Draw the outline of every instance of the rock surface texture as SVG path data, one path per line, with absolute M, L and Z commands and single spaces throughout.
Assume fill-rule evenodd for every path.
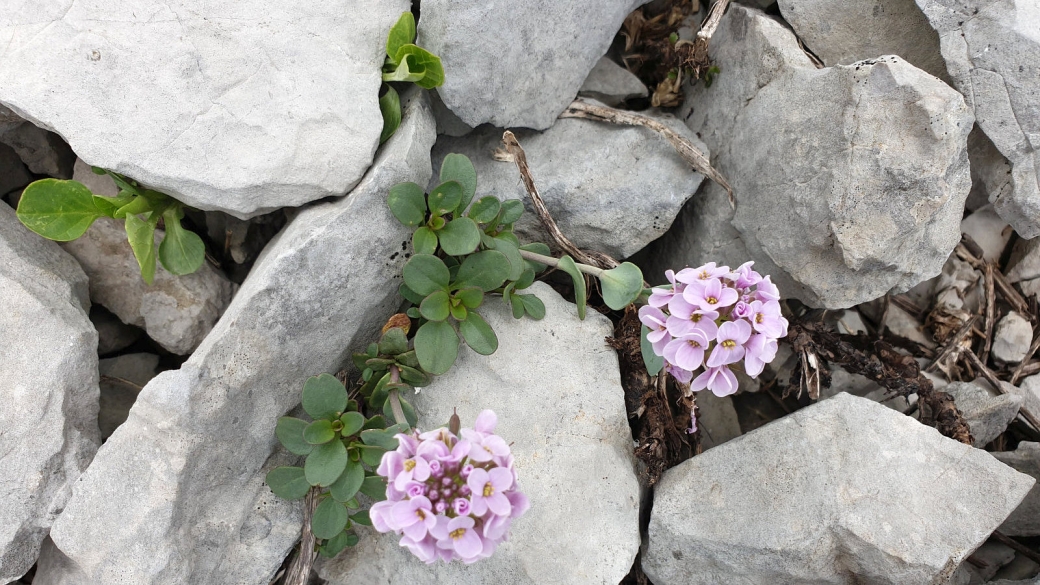
M 982 448 L 1006 430 L 1007 426 L 1017 415 L 1025 399 L 1021 396 L 1013 393 L 999 394 L 990 391 L 987 383 L 983 379 L 976 382 L 951 382 L 942 389 L 954 397 L 956 405 L 969 425 L 976 447 Z
M 711 58 L 724 71 L 708 89 L 699 84 L 688 92 L 681 116 L 712 150 L 712 163 L 733 185 L 737 204 L 733 213 L 721 188 L 710 184 L 677 221 L 682 228 L 662 241 L 650 263 L 651 273 L 711 261 L 739 265 L 751 257 L 760 273 L 771 274 L 782 292 L 817 307 L 844 308 L 911 287 L 937 274 L 960 238 L 959 225 L 971 183 L 965 142 L 973 119 L 961 96 L 936 78 L 894 56 L 818 70 L 798 46 L 796 37 L 778 22 L 753 9 L 734 4 L 723 19 L 710 45 Z
M 687 200 L 695 194 L 704 177 L 692 170 L 664 139 L 649 129 L 617 126 L 587 120 L 561 119 L 545 132 L 517 132 L 517 138 L 524 149 L 536 186 L 550 213 L 564 234 L 580 248 L 596 250 L 618 258 L 630 256 L 664 233 Z M 459 138 L 441 137 L 433 152 L 434 167 L 438 169 L 445 155 L 455 152 L 465 154 L 472 160 L 477 172 L 479 194 L 489 193 L 504 199 L 522 199 L 528 210 L 513 229 L 523 241 L 550 241 L 533 210 L 514 163 L 494 160 L 491 153 L 501 145 L 502 130 L 488 126 Z M 696 136 L 671 115 L 654 115 L 659 121 L 670 126 L 703 148 Z
M 407 105 L 402 126 L 383 148 L 369 173 L 347 198 L 303 210 L 267 248 L 229 308 L 205 341 L 180 369 L 161 373 L 141 391 L 126 423 L 117 429 L 80 483 L 51 536 L 57 548 L 37 574 L 37 583 L 75 585 L 268 583 L 299 535 L 301 516 L 299 506 L 274 496 L 262 482 L 269 467 L 286 463 L 283 451 L 274 452 L 276 419 L 298 404 L 303 381 L 316 373 L 337 371 L 350 351 L 367 344 L 400 302 L 396 292 L 410 234 L 390 213 L 385 201 L 390 186 L 406 180 L 426 184 L 431 174 L 429 156 L 435 137 L 435 126 L 425 95 Z
M 546 303 L 546 317 L 540 321 L 513 318 L 500 299 L 490 299 L 481 312 L 497 333 L 501 344 L 495 354 L 485 357 L 463 348 L 454 367 L 414 397 L 420 428 L 429 429 L 444 425 L 456 406 L 464 426 L 470 425 L 481 410 L 491 408 L 500 420 L 496 432 L 512 445 L 521 488 L 531 501 L 530 510 L 513 524 L 509 541 L 501 545 L 493 557 L 468 566 L 461 563 L 424 565 L 398 545 L 399 536 L 366 531 L 356 549 L 326 564 L 320 575 L 332 584 L 377 583 L 392 585 L 435 585 L 451 583 L 486 585 L 617 583 L 628 573 L 639 546 L 639 489 L 616 353 L 602 341 L 613 332 L 608 319 L 590 310 L 584 322 L 577 319 L 576 308 L 543 283 L 535 283 L 529 290 Z
M 1040 490 L 1035 485 L 1025 499 L 1000 527 L 1000 531 L 1007 535 L 1014 536 L 1035 536 L 1040 535 Z M 1027 474 L 1040 481 L 1040 443 L 1030 442 L 1021 442 L 1015 451 L 993 453 L 997 459 L 1022 473 Z
M 100 442 L 97 422 L 98 406 L 98 382 L 97 333 L 86 315 L 89 307 L 86 277 L 75 261 L 52 242 L 42 239 L 21 225 L 11 208 L 0 202 L 0 298 L 4 299 L 0 318 L 0 514 L 0 582 L 7 583 L 20 578 L 35 562 L 43 539 L 71 495 L 72 486 L 94 456 Z
M 503 0 L 425 0 L 418 29 L 420 45 L 441 57 L 445 72 L 445 84 L 436 90 L 446 106 L 471 128 L 487 122 L 504 128 L 521 127 L 547 129 L 574 98 L 590 71 L 607 50 L 628 14 L 646 0 L 575 0 L 567 2 L 535 0 L 520 3 Z
M 260 0 L 200 4 L 186 1 L 128 0 L 101 3 L 44 0 L 22 10 L 5 10 L 0 18 L 0 101 L 28 120 L 61 134 L 86 162 L 125 174 L 197 208 L 222 210 L 240 217 L 342 194 L 359 181 L 372 160 L 383 124 L 377 99 L 387 33 L 400 14 L 411 6 L 406 0 L 312 0 L 279 6 Z
M 589 97 L 611 106 L 616 106 L 628 99 L 635 97 L 645 97 L 649 94 L 647 88 L 637 76 L 607 57 L 601 57 L 593 68 L 579 90 L 579 95 Z
M 1023 238 L 1036 238 L 1040 233 L 1040 111 L 1036 98 L 1040 93 L 1040 25 L 1040 8 L 1034 0 L 1000 0 L 979 4 L 957 0 L 915 0 L 939 36 L 941 52 L 954 86 L 964 94 L 966 101 L 974 110 L 978 125 L 1000 153 L 1010 162 L 1012 189 L 1000 194 L 992 203 L 1000 214 Z
M 924 583 L 945 583 L 961 561 L 980 545 L 1026 495 L 1035 480 L 1003 465 L 986 452 L 941 436 L 937 431 L 865 398 L 839 395 L 806 408 L 691 459 L 666 472 L 656 489 L 643 568 L 654 585 L 689 583 L 720 584 L 786 583 L 838 584 L 857 583 L 918 585 Z

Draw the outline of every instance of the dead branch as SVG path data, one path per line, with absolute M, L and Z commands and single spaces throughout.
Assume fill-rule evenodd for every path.
M 947 360 L 954 362 L 959 358 L 960 352 L 966 349 L 964 342 L 972 331 L 978 316 L 973 316 L 968 319 L 948 341 L 936 357 L 924 370 L 928 372 L 934 371 L 937 368 L 941 368 L 945 372 L 949 373 L 943 366 L 943 362 Z
M 731 0 L 718 0 L 711 8 L 707 17 L 702 24 L 700 31 L 697 33 L 694 45 L 694 53 L 695 59 L 701 62 L 708 62 L 708 57 L 707 53 L 710 40 L 718 26 L 730 1 Z
M 1010 383 L 1013 385 L 1017 385 L 1018 380 L 1023 374 L 1027 366 L 1027 363 L 1040 347 L 1040 334 L 1038 334 L 1032 342 L 1025 355 L 1013 372 L 1010 379 Z
M 1001 394 L 1007 394 L 1009 393 L 997 377 L 980 359 L 972 350 L 966 349 L 961 353 L 982 376 Z M 1024 419 L 1035 429 L 1040 430 L 1040 423 L 1034 414 L 1023 405 L 1020 407 L 1019 414 Z
M 983 270 L 984 276 L 986 300 L 985 315 L 985 332 L 983 346 L 980 359 L 984 363 L 988 360 L 992 342 L 992 338 L 995 322 L 995 314 L 996 298 L 994 280 L 994 269 L 992 263 L 986 263 Z
M 311 530 L 311 520 L 318 503 L 318 488 L 311 488 L 306 497 L 304 504 L 304 520 L 298 554 L 293 560 L 286 574 L 284 585 L 307 585 L 317 553 L 315 549 L 316 540 Z

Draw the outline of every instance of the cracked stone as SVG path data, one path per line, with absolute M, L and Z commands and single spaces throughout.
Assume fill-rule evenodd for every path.
M 1014 311 L 1011 311 L 997 323 L 992 346 L 992 355 L 999 360 L 1011 363 L 1018 363 L 1025 357 L 1033 337 L 1033 330 L 1029 321 Z

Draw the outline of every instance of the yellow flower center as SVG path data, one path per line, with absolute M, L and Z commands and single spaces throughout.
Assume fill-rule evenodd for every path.
M 482 492 L 484 497 L 489 497 L 494 494 L 494 490 L 493 485 L 489 482 L 490 483 L 486 483 L 484 487 Z
M 724 348 L 730 349 L 736 346 L 736 342 L 733 340 L 725 340 L 721 343 Z
M 416 464 L 414 460 L 413 459 L 409 459 L 404 461 L 404 467 L 405 471 L 411 471 L 415 468 Z
M 709 297 L 705 299 L 708 304 L 712 304 L 713 305 L 718 303 L 718 299 L 715 297 Z
M 460 528 L 450 532 L 451 539 L 457 540 L 461 538 L 466 533 L 466 529 Z
M 697 313 L 691 314 L 690 319 L 690 320 L 695 323 L 700 321 L 702 317 L 702 315 Z
M 758 313 L 755 317 L 755 322 L 761 324 L 763 321 L 764 316 L 762 313 Z
M 703 270 L 699 275 L 699 279 L 704 280 L 710 279 L 711 275 L 705 270 Z
M 695 347 L 700 347 L 700 345 L 697 341 L 693 340 L 689 340 L 688 342 L 690 346 Z
M 426 516 L 424 510 L 420 508 L 415 510 L 417 517 L 421 520 L 425 520 Z

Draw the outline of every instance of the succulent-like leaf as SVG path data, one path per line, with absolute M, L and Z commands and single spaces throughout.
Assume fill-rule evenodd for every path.
M 463 321 L 468 318 L 469 310 L 465 306 L 460 303 L 458 304 L 452 304 L 449 306 L 450 314 L 455 320 L 459 321 Z
M 462 154 L 451 153 L 446 155 L 442 163 L 439 177 L 441 182 L 452 181 L 458 182 L 463 190 L 462 197 L 456 209 L 456 216 L 461 215 L 470 204 L 476 192 L 477 178 L 475 169 L 469 158 Z
M 17 218 L 30 230 L 48 239 L 59 241 L 70 241 L 82 236 L 97 218 L 106 214 L 95 204 L 94 196 L 86 186 L 76 181 L 49 178 L 35 181 L 24 189 L 16 211 Z
M 399 292 L 400 296 L 415 305 L 418 305 L 425 297 L 413 291 L 403 283 L 399 287 Z
M 333 440 L 336 435 L 332 428 L 332 422 L 324 418 L 315 421 L 311 423 L 304 429 L 303 434 L 304 440 L 311 445 L 317 445 L 326 443 Z
M 326 558 L 332 558 L 336 556 L 347 547 L 356 545 L 359 540 L 358 536 L 352 532 L 345 530 L 334 537 L 327 540 L 319 546 L 319 553 Z
M 424 298 L 431 293 L 437 290 L 447 290 L 450 275 L 447 267 L 441 259 L 431 255 L 416 254 L 412 256 L 404 266 L 402 272 L 404 283 L 411 290 Z
M 403 381 L 414 386 L 423 387 L 429 385 L 431 378 L 428 374 L 419 370 L 414 367 L 403 365 L 398 366 Z
M 341 502 L 346 502 L 355 496 L 360 488 L 365 476 L 364 469 L 360 463 L 348 460 L 345 470 L 341 475 L 330 487 L 330 493 L 335 500 Z
M 571 276 L 573 282 L 575 299 L 579 319 L 584 320 L 586 312 L 586 285 L 583 274 L 579 271 L 571 256 L 565 255 L 559 259 L 559 264 L 558 268 Z
M 460 256 L 471 253 L 476 250 L 481 241 L 481 231 L 475 222 L 467 217 L 458 217 L 447 223 L 437 234 L 441 248 L 448 254 L 454 256 Z
M 382 457 L 388 450 L 377 446 L 359 446 L 362 462 L 367 465 L 373 468 L 378 467 L 381 461 Z
M 454 295 L 463 305 L 470 309 L 474 309 L 480 306 L 485 296 L 479 287 L 467 287 L 458 290 Z
M 604 272 L 599 277 L 604 301 L 607 306 L 615 310 L 620 310 L 637 299 L 643 290 L 643 277 L 639 267 L 629 262 L 625 262 L 620 265 Z
M 520 249 L 545 256 L 550 256 L 551 251 L 548 245 L 538 242 L 533 243 L 520 246 Z M 546 269 L 546 265 L 528 260 L 525 260 L 529 268 L 531 268 L 533 272 L 538 273 Z
M 457 357 L 459 340 L 454 328 L 446 321 L 429 321 L 421 326 L 415 335 L 414 342 L 415 351 L 420 364 L 425 371 L 435 375 L 446 373 L 451 367 Z
M 398 69 L 405 65 L 409 76 L 420 74 L 418 79 L 407 79 L 402 81 L 413 81 L 418 85 L 426 89 L 432 89 L 444 84 L 444 73 L 442 63 L 439 57 L 428 51 L 413 44 L 407 44 L 400 47 L 395 56 L 396 60 L 399 64 Z
M 284 447 L 291 452 L 298 455 L 305 455 L 309 454 L 313 447 L 310 443 L 306 442 L 303 437 L 303 431 L 308 425 L 307 421 L 297 418 L 286 416 L 279 418 L 276 428 L 276 436 Z
M 417 425 L 417 415 L 412 405 L 402 396 L 399 400 L 406 419 L 407 427 L 413 427 Z M 392 409 L 389 400 L 384 405 L 383 409 L 385 418 L 386 417 L 393 419 Z M 399 424 L 398 427 L 403 426 Z
M 524 211 L 524 206 L 521 200 L 515 199 L 502 201 L 500 214 L 499 223 L 504 224 L 513 224 L 521 217 Z
M 479 223 L 488 223 L 494 220 L 498 216 L 501 207 L 501 203 L 495 196 L 485 196 L 476 201 L 468 211 L 468 217 Z
M 534 270 L 529 267 L 525 267 L 525 269 L 519 278 L 515 282 L 515 290 L 519 291 L 528 288 L 534 281 L 535 277 Z
M 318 376 L 312 376 L 305 383 L 302 395 L 302 405 L 305 411 L 314 419 L 332 419 L 345 410 L 347 399 L 347 393 L 342 383 L 330 374 L 324 373 Z
M 154 234 L 158 220 L 151 218 L 147 221 L 141 220 L 137 215 L 128 215 L 125 219 L 125 228 L 130 246 L 138 263 L 142 278 L 146 284 L 151 285 L 154 279 L 156 267 L 156 253 L 154 243 Z
M 266 476 L 266 482 L 274 494 L 284 499 L 291 500 L 295 500 L 303 498 L 307 493 L 311 486 L 308 482 L 305 476 L 304 469 L 299 467 L 294 467 L 282 466 L 271 470 Z
M 304 469 L 307 480 L 311 485 L 319 485 L 325 488 L 335 482 L 343 472 L 349 459 L 346 447 L 341 440 L 334 440 L 324 444 L 316 446 L 306 459 Z
M 380 447 L 386 450 L 393 450 L 398 448 L 398 441 L 394 436 L 399 430 L 396 425 L 389 429 L 373 429 L 362 431 L 360 437 L 364 445 Z
M 460 322 L 459 327 L 459 331 L 467 343 L 473 350 L 482 355 L 489 355 L 495 352 L 498 347 L 498 340 L 496 335 L 492 329 L 478 313 L 472 312 L 465 321 Z
M 648 374 L 652 376 L 657 375 L 663 368 L 664 362 L 662 356 L 658 356 L 653 350 L 652 344 L 648 340 L 647 336 L 650 330 L 644 324 L 641 328 L 641 340 L 640 345 L 642 357 L 647 370 Z
M 453 212 L 459 204 L 463 195 L 463 188 L 461 184 L 456 181 L 452 180 L 442 183 L 434 188 L 430 193 L 428 197 L 428 203 L 431 213 L 438 216 Z
M 379 99 L 379 106 L 383 121 L 383 125 L 379 140 L 379 144 L 385 143 L 396 131 L 400 125 L 402 118 L 402 113 L 400 99 L 398 92 L 391 86 L 385 85 L 387 90 Z
M 422 316 L 430 321 L 444 321 L 449 315 L 449 296 L 447 292 L 443 290 L 439 290 L 433 292 L 424 299 L 420 305 L 420 312 Z
M 341 416 L 340 420 L 343 427 L 340 432 L 343 437 L 348 437 L 359 432 L 363 427 L 366 421 L 364 415 L 359 412 L 354 411 L 352 412 L 346 412 Z
M 351 515 L 350 518 L 354 523 L 359 524 L 365 526 L 372 526 L 372 522 L 368 510 L 362 510 L 362 511 Z
M 398 327 L 393 327 L 384 332 L 378 343 L 378 349 L 380 354 L 385 355 L 396 355 L 408 351 L 408 342 L 405 331 Z
M 402 13 L 399 19 L 390 30 L 387 39 L 386 49 L 387 57 L 396 65 L 396 56 L 401 47 L 414 41 L 416 34 L 416 25 L 413 14 L 407 11 Z
M 416 254 L 424 254 L 431 255 L 436 253 L 438 242 L 437 233 L 425 226 L 421 226 L 413 233 L 412 240 L 413 249 Z
M 523 317 L 526 311 L 522 300 L 515 295 L 512 295 L 506 298 L 510 305 L 514 319 L 519 319 Z
M 414 350 L 411 350 L 398 355 L 396 357 L 397 362 L 402 365 L 414 368 L 418 368 L 419 364 L 415 354 Z
M 536 296 L 532 294 L 520 294 L 513 297 L 518 299 L 522 302 L 525 312 L 535 320 L 541 320 L 545 315 L 545 307 L 543 302 Z
M 422 187 L 412 182 L 395 184 L 390 190 L 387 201 L 393 215 L 403 224 L 410 227 L 418 226 L 425 221 L 427 209 L 426 198 Z
M 185 275 L 193 273 L 200 268 L 205 259 L 205 245 L 202 239 L 196 234 L 182 227 L 180 219 L 183 215 L 183 208 L 178 205 L 167 209 L 163 214 L 165 222 L 165 236 L 158 249 L 158 258 L 166 270 L 175 275 Z
M 516 280 L 521 277 L 526 266 L 517 246 L 511 239 L 502 235 L 490 239 L 491 247 L 505 255 L 510 265 L 510 271 L 507 280 Z
M 367 419 L 362 429 L 383 429 L 387 427 L 386 419 L 381 415 L 377 415 Z
M 379 476 L 374 475 L 372 476 L 366 476 L 359 491 L 375 501 L 382 501 L 387 499 L 386 494 L 387 484 L 385 479 Z
M 316 507 L 311 520 L 311 531 L 316 538 L 325 539 L 331 539 L 343 531 L 348 521 L 348 511 L 341 503 L 332 498 L 326 498 Z
M 506 256 L 496 250 L 486 250 L 469 255 L 463 261 L 456 276 L 454 286 L 458 288 L 477 287 L 486 293 L 502 286 L 512 268 Z

